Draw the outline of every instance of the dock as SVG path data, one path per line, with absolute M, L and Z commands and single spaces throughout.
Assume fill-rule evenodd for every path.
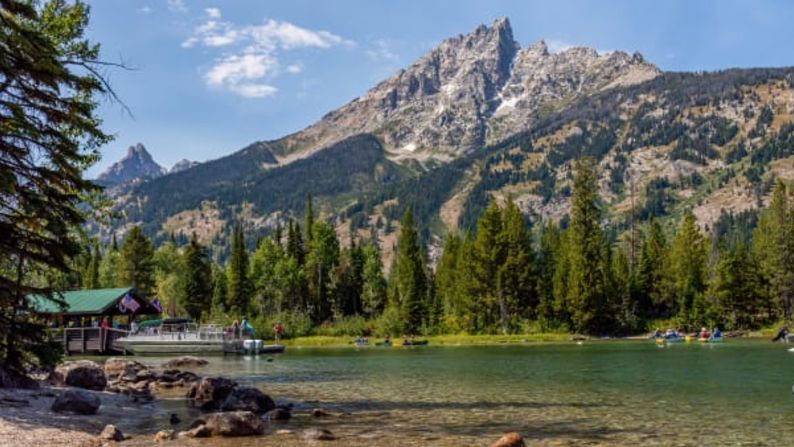
M 126 353 L 124 348 L 117 340 L 128 335 L 128 331 L 120 329 L 95 327 L 81 327 L 79 328 L 65 328 L 61 329 L 63 332 L 60 337 L 66 355 L 85 354 L 91 355 L 112 354 L 122 354 Z

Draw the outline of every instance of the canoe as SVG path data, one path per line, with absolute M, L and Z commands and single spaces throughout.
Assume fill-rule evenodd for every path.
M 413 341 L 403 342 L 402 346 L 423 346 L 428 345 L 428 340 L 415 340 L 417 341 Z
M 383 341 L 385 342 L 377 342 L 374 344 L 378 347 L 390 347 L 392 346 L 392 342 L 388 341 L 390 342 Z
M 657 344 L 664 344 L 679 343 L 684 341 L 686 339 L 683 337 L 656 337 L 655 340 Z

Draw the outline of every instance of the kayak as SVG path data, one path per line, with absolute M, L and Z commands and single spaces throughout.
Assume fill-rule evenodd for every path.
M 655 340 L 657 344 L 667 344 L 683 342 L 686 339 L 683 337 L 656 337 Z
M 381 342 L 377 342 L 374 344 L 378 347 L 390 347 L 392 346 L 392 342 L 390 341 L 385 341 Z
M 723 337 L 717 337 L 715 338 L 711 337 L 705 338 L 707 337 L 701 337 L 697 340 L 702 343 L 719 343 L 723 342 Z

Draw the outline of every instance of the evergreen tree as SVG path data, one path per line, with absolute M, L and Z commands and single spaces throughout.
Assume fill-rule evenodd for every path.
M 773 250 L 770 275 L 773 288 L 778 298 L 779 306 L 782 310 L 785 321 L 791 321 L 794 308 L 794 208 L 791 204 L 790 195 L 786 186 L 782 181 L 778 181 L 774 189 L 769 211 L 771 222 L 771 234 Z
M 386 301 L 387 284 L 383 275 L 380 253 L 376 245 L 369 243 L 363 246 L 362 253 L 364 260 L 362 275 L 362 305 L 364 314 L 370 318 L 382 312 L 385 307 Z
M 99 267 L 102 260 L 102 256 L 97 242 L 94 242 L 92 251 L 90 249 L 90 260 L 85 278 L 84 287 L 86 289 L 95 289 L 100 288 Z
M 612 306 L 609 300 L 608 281 L 609 269 L 604 237 L 600 225 L 602 215 L 598 200 L 597 177 L 591 158 L 584 158 L 576 163 L 571 204 L 572 208 L 569 235 L 568 255 L 570 264 L 567 279 L 567 304 L 574 327 L 577 331 L 595 332 L 599 333 L 611 329 L 614 315 Z
M 312 317 L 316 323 L 324 321 L 331 317 L 331 313 L 333 302 L 333 296 L 331 288 L 332 282 L 332 274 L 339 261 L 339 246 L 335 231 L 332 227 L 324 222 L 318 221 L 311 232 L 313 234 L 306 260 L 306 274 L 309 290 Z
M 174 243 L 169 240 L 158 247 L 153 256 L 154 274 L 154 278 L 156 286 L 156 292 L 167 314 L 173 317 L 183 314 L 185 310 L 185 280 L 186 280 L 184 259 Z
M 114 248 L 114 244 L 111 244 L 100 261 L 99 268 L 99 286 L 102 288 L 109 288 L 122 287 L 120 275 L 120 255 L 118 249 Z
M 211 309 L 213 290 L 211 261 L 206 248 L 199 243 L 196 234 L 194 233 L 189 244 L 184 248 L 183 261 L 185 269 L 184 290 L 184 307 L 186 311 L 194 320 L 199 321 L 204 314 L 209 313 Z
M 280 300 L 279 279 L 276 274 L 276 269 L 279 262 L 286 256 L 274 239 L 265 238 L 259 245 L 253 257 L 251 264 L 251 274 L 250 278 L 253 285 L 254 296 L 258 307 L 263 315 L 283 309 L 283 304 Z
M 711 325 L 722 323 L 733 329 L 757 327 L 759 322 L 755 320 L 763 308 L 763 293 L 759 282 L 760 274 L 757 264 L 745 246 L 744 242 L 740 240 L 734 247 L 726 247 L 724 243 L 720 253 L 720 258 L 715 269 L 715 277 L 708 292 L 714 299 L 713 307 L 710 308 L 705 322 Z
M 681 223 L 674 239 L 670 257 L 671 261 L 672 282 L 678 307 L 677 311 L 680 320 L 685 326 L 690 326 L 704 323 L 705 304 L 703 300 L 703 295 L 707 285 L 707 242 L 697 226 L 694 215 L 687 213 Z
M 527 319 L 533 316 L 533 310 L 537 304 L 534 267 L 535 261 L 531 243 L 531 237 L 520 210 L 512 201 L 508 201 L 503 212 L 502 233 L 499 238 L 499 242 L 504 245 L 504 259 L 497 271 L 496 282 L 501 326 L 504 333 L 517 330 L 520 318 Z
M 293 257 L 297 261 L 298 265 L 303 266 L 305 259 L 305 252 L 300 225 L 291 218 L 288 225 L 287 246 L 286 250 L 287 254 Z
M 391 275 L 395 303 L 399 306 L 404 328 L 409 333 L 417 333 L 421 327 L 426 317 L 426 308 L 425 303 L 427 288 L 424 258 L 419 242 L 418 234 L 414 226 L 412 210 L 408 207 L 404 214 L 397 244 L 397 250 Z
M 639 316 L 646 319 L 672 316 L 675 310 L 676 304 L 669 291 L 670 282 L 668 272 L 668 247 L 661 226 L 652 216 L 648 223 L 647 236 L 643 238 L 637 270 L 638 296 L 639 294 L 638 309 Z
M 305 220 L 306 236 L 306 246 L 311 247 L 312 242 L 313 238 L 314 224 L 313 199 L 311 193 L 307 193 Z
M 436 268 L 436 295 L 441 302 L 443 307 L 444 321 L 446 328 L 454 330 L 461 330 L 461 322 L 459 319 L 463 313 L 458 290 L 458 263 L 460 254 L 461 238 L 455 234 L 451 234 L 447 236 L 444 246 L 443 253 Z
M 218 316 L 225 315 L 228 311 L 228 306 L 227 274 L 224 269 L 213 265 L 213 271 L 212 276 L 213 280 L 212 309 L 212 314 Z
M 232 314 L 243 316 L 252 310 L 250 301 L 253 288 L 248 276 L 249 270 L 249 261 L 242 224 L 239 224 L 234 226 L 232 238 L 230 259 L 227 268 L 227 307 Z
M 560 232 L 558 227 L 553 222 L 549 221 L 542 228 L 540 238 L 540 245 L 537 258 L 537 292 L 538 301 L 536 315 L 542 326 L 547 329 L 550 329 L 550 324 L 556 320 L 554 289 L 554 279 L 557 263 L 557 259 L 560 254 Z
M 474 244 L 476 259 L 476 270 L 477 290 L 474 303 L 475 331 L 492 330 L 501 321 L 503 330 L 506 329 L 506 309 L 504 302 L 503 292 L 499 287 L 499 271 L 505 259 L 505 245 L 501 239 L 503 234 L 502 219 L 502 211 L 494 200 L 477 221 L 477 232 Z
M 155 286 L 153 273 L 154 273 L 153 257 L 154 253 L 151 242 L 142 232 L 140 226 L 134 226 L 129 232 L 122 245 L 120 252 L 120 282 L 134 288 L 140 293 L 145 296 L 150 296 Z

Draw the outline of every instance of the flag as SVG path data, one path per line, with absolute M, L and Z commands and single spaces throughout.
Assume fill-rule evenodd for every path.
M 140 307 L 140 304 L 135 300 L 128 294 L 126 295 L 125 295 L 121 302 L 122 305 L 133 313 L 137 311 Z
M 155 297 L 151 303 L 152 305 L 157 311 L 162 313 L 163 310 L 160 302 L 158 297 Z

